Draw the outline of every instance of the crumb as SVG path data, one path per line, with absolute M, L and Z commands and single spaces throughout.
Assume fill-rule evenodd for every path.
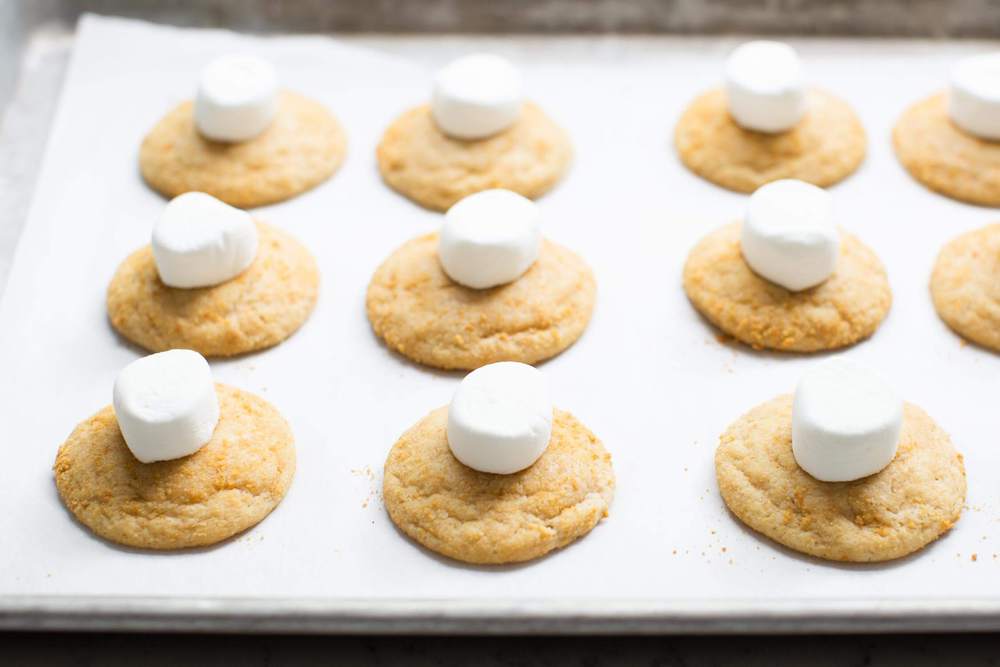
M 727 547 L 722 547 L 721 550 L 722 553 L 726 553 L 727 551 Z
M 678 552 L 677 549 L 673 549 L 672 551 L 672 555 L 677 555 Z M 994 559 L 996 557 L 995 553 L 994 555 Z
M 975 553 L 974 552 L 971 556 L 971 560 L 972 562 L 976 562 L 978 559 L 978 555 Z

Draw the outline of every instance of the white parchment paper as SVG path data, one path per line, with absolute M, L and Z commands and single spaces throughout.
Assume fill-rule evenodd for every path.
M 875 248 L 888 268 L 895 298 L 892 312 L 874 338 L 845 353 L 880 369 L 947 429 L 968 463 L 970 504 L 956 530 L 915 557 L 880 566 L 842 566 L 799 556 L 752 534 L 727 514 L 716 490 L 712 458 L 719 434 L 746 409 L 792 388 L 803 369 L 821 357 L 779 356 L 721 344 L 688 304 L 679 283 L 687 250 L 703 233 L 740 215 L 745 198 L 705 183 L 684 170 L 672 152 L 671 129 L 687 101 L 716 82 L 731 39 L 587 40 L 495 41 L 494 46 L 523 66 L 530 95 L 571 132 L 578 155 L 564 183 L 542 200 L 546 235 L 580 252 L 596 270 L 600 294 L 594 319 L 581 342 L 544 366 L 557 404 L 580 417 L 611 450 L 619 484 L 610 517 L 579 543 L 531 564 L 497 568 L 470 567 L 436 557 L 395 530 L 378 498 L 383 460 L 397 436 L 430 410 L 447 402 L 460 376 L 420 368 L 388 352 L 370 332 L 362 302 L 371 272 L 395 247 L 441 221 L 385 188 L 376 171 L 373 147 L 394 115 L 427 98 L 431 62 L 418 65 L 323 38 L 259 38 L 90 17 L 83 20 L 36 192 L 0 311 L 0 449 L 0 595 L 21 594 L 460 599 L 595 598 L 801 600 L 818 606 L 845 600 L 869 610 L 881 599 L 995 598 L 1000 592 L 998 412 L 995 405 L 1000 358 L 959 341 L 935 316 L 926 287 L 934 257 L 945 240 L 996 219 L 996 214 L 930 194 L 909 178 L 892 157 L 889 130 L 904 106 L 939 87 L 954 59 L 983 45 L 913 42 L 799 40 L 811 79 L 851 100 L 869 132 L 870 155 L 860 171 L 834 190 L 840 223 Z M 144 133 L 172 106 L 192 94 L 197 71 L 211 57 L 239 48 L 274 60 L 288 86 L 323 101 L 338 115 L 349 133 L 349 157 L 335 179 L 293 200 L 255 213 L 294 234 L 316 254 L 323 274 L 320 302 L 308 324 L 289 341 L 269 351 L 211 365 L 220 380 L 259 393 L 283 411 L 297 436 L 298 472 L 287 499 L 260 526 L 216 548 L 164 555 L 120 548 L 95 538 L 72 519 L 57 499 L 50 469 L 58 447 L 77 423 L 108 403 L 116 371 L 141 353 L 118 339 L 105 320 L 104 290 L 119 261 L 147 240 L 164 201 L 142 183 L 136 153 Z

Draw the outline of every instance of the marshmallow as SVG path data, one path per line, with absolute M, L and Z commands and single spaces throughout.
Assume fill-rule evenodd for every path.
M 833 219 L 832 196 L 823 189 L 801 181 L 788 179 L 775 181 L 759 188 L 750 197 L 741 232 L 741 248 L 745 261 L 756 274 L 791 291 L 800 291 L 822 283 L 834 272 L 839 252 L 839 234 Z
M 447 135 L 461 139 L 480 139 L 498 133 L 515 123 L 520 115 L 523 102 L 522 81 L 518 70 L 506 59 L 490 54 L 473 54 L 454 60 L 438 72 L 434 79 L 431 104 L 432 115 L 439 128 Z
M 438 253 L 443 269 L 452 280 L 471 288 L 484 289 L 513 281 L 526 272 L 538 257 L 541 245 L 540 216 L 536 203 L 518 194 L 504 189 L 492 189 L 467 196 L 449 209 L 440 233 Z
M 126 444 L 136 459 L 144 463 L 181 458 L 197 451 L 210 440 L 219 419 L 219 404 L 210 368 L 206 360 L 198 352 L 177 349 L 150 355 L 132 362 L 119 373 L 113 388 L 113 409 Z
M 510 474 L 531 466 L 546 449 L 551 435 L 553 408 L 544 376 L 532 366 L 517 362 L 498 362 L 481 367 L 464 377 L 454 395 L 448 411 L 447 437 L 450 449 L 456 458 L 466 466 L 487 473 Z
M 238 276 L 254 261 L 258 247 L 257 228 L 249 214 L 202 192 L 188 192 L 173 199 L 166 206 L 152 233 L 152 251 L 159 275 L 164 284 L 177 288 L 196 288 L 220 284 Z
M 736 48 L 726 60 L 724 75 L 729 111 L 736 123 L 744 128 L 761 132 L 776 133 L 787 131 L 797 124 L 806 110 L 806 96 L 801 64 L 795 50 L 783 43 L 771 41 L 750 41 Z
M 213 61 L 202 71 L 194 105 L 194 121 L 200 133 L 209 139 L 222 142 L 239 142 L 251 139 L 262 133 L 271 123 L 277 111 L 278 89 L 277 73 L 271 64 L 261 59 L 246 55 L 227 55 Z
M 840 482 L 855 480 L 877 473 L 892 461 L 896 453 L 902 425 L 903 403 L 892 387 L 877 373 L 840 359 L 820 363 L 802 376 L 796 389 L 792 415 L 792 450 L 798 465 L 819 481 Z
M 949 114 L 953 122 L 966 132 L 986 140 L 1000 140 L 1000 51 L 962 59 L 952 70 L 949 100 Z

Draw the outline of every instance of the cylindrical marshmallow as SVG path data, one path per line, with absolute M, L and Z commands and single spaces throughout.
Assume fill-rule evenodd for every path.
M 726 60 L 724 76 L 729 112 L 737 124 L 747 129 L 768 133 L 779 133 L 789 130 L 797 124 L 806 110 L 806 95 L 801 64 L 795 50 L 783 43 L 771 41 L 750 41 L 736 48 Z
M 523 85 L 520 73 L 509 61 L 496 55 L 481 53 L 465 56 L 453 61 L 437 72 L 433 83 L 431 109 L 434 121 L 445 134 L 460 139 L 481 139 L 495 134 L 514 124 L 520 116 L 523 103 Z
M 160 278 L 164 284 L 177 288 L 198 288 L 220 284 L 237 276 L 249 267 L 256 255 L 258 247 L 257 228 L 250 215 L 207 194 L 199 192 L 188 192 L 173 199 L 166 206 L 152 233 L 152 251 Z
M 278 98 L 278 80 L 275 68 L 268 62 L 256 57 L 247 55 L 227 55 L 213 61 L 202 71 L 194 104 L 194 118 L 197 129 L 208 139 L 223 142 L 239 142 L 251 139 L 262 133 L 272 122 L 277 110 Z
M 551 436 L 553 409 L 544 375 L 531 366 L 517 362 L 500 362 L 481 367 L 465 377 L 454 394 L 448 413 L 447 436 L 450 450 L 461 463 L 478 471 L 499 474 L 510 474 L 531 466 L 544 452 Z
M 951 120 L 963 130 L 982 139 L 991 140 L 1000 140 L 1000 51 L 962 59 L 952 70 L 948 109 Z
M 113 409 L 126 444 L 136 459 L 144 463 L 181 458 L 197 451 L 211 439 L 219 418 L 219 404 L 210 368 L 203 356 L 190 350 L 172 350 L 142 357 L 127 366 L 118 374 L 113 391 Z
M 818 364 L 802 376 L 795 392 L 792 417 L 792 446 L 794 457 L 801 468 L 819 481 L 842 482 L 855 480 L 877 473 L 888 465 L 895 456 L 902 426 L 903 404 L 895 390 L 877 373 L 841 359 L 834 359 Z
M 541 245 L 540 214 L 536 203 L 509 190 L 493 189 L 469 195 L 451 207 L 446 214 L 439 238 L 439 256 L 443 269 L 452 280 L 471 288 L 484 289 L 513 281 L 525 273 L 538 257 Z
M 800 291 L 820 284 L 832 275 L 838 258 L 840 244 L 838 231 L 833 216 L 832 196 L 824 190 L 808 183 L 791 179 L 775 181 L 762 186 L 751 195 L 741 231 L 741 251 L 746 262 L 756 274 L 789 290 Z

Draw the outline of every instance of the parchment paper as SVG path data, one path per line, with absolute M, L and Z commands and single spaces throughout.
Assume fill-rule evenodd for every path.
M 396 438 L 425 413 L 447 402 L 461 376 L 419 367 L 387 351 L 370 331 L 363 308 L 365 286 L 377 265 L 404 240 L 435 228 L 441 220 L 390 191 L 377 176 L 373 148 L 392 117 L 428 96 L 431 63 L 416 64 L 326 38 L 262 38 L 87 16 L 82 22 L 34 199 L 0 309 L 0 449 L 0 595 L 25 594 L 454 599 L 760 599 L 872 609 L 880 599 L 938 600 L 995 598 L 1000 592 L 999 562 L 997 356 L 960 342 L 935 316 L 926 285 L 938 248 L 956 234 L 996 220 L 996 214 L 930 194 L 908 177 L 892 156 L 889 131 L 905 105 L 940 88 L 955 57 L 983 48 L 977 44 L 797 40 L 811 79 L 849 99 L 869 130 L 870 154 L 861 170 L 834 190 L 839 221 L 876 250 L 888 268 L 895 298 L 890 316 L 875 336 L 845 354 L 880 369 L 945 428 L 967 460 L 970 504 L 953 533 L 913 557 L 885 565 L 841 566 L 799 556 L 749 532 L 727 513 L 716 490 L 712 458 L 719 435 L 731 421 L 760 402 L 793 389 L 798 376 L 820 356 L 779 356 L 721 343 L 688 304 L 680 285 L 681 267 L 689 247 L 706 232 L 739 216 L 746 200 L 688 174 L 673 154 L 671 134 L 678 115 L 695 94 L 718 83 L 722 59 L 736 39 L 638 39 L 628 47 L 604 39 L 497 41 L 492 45 L 524 67 L 528 92 L 573 135 L 577 161 L 565 181 L 541 201 L 547 236 L 580 252 L 596 272 L 600 291 L 595 316 L 581 342 L 544 366 L 557 405 L 578 415 L 612 452 L 619 484 L 610 517 L 582 541 L 531 564 L 496 568 L 469 567 L 437 557 L 412 543 L 393 527 L 379 499 L 382 463 Z M 219 380 L 259 393 L 283 411 L 297 436 L 298 469 L 290 494 L 272 515 L 251 531 L 214 548 L 167 555 L 120 548 L 93 537 L 62 508 L 50 472 L 57 448 L 76 424 L 109 402 L 116 372 L 142 353 L 117 337 L 106 322 L 103 291 L 120 260 L 145 242 L 165 200 L 142 184 L 136 154 L 144 133 L 173 105 L 192 94 L 198 69 L 211 57 L 238 48 L 274 60 L 288 86 L 327 103 L 348 129 L 349 157 L 335 179 L 289 202 L 255 211 L 260 217 L 293 233 L 316 254 L 324 277 L 318 308 L 300 333 L 273 350 L 211 365 Z

